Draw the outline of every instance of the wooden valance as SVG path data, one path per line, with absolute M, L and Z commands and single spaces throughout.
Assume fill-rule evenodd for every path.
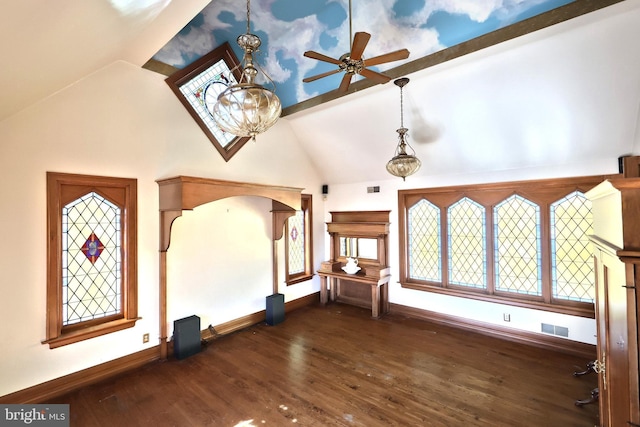
M 257 196 L 271 199 L 289 207 L 295 211 L 301 209 L 301 196 L 302 188 L 269 185 L 230 181 L 184 176 L 178 176 L 172 178 L 157 180 L 159 187 L 160 231 L 160 251 L 167 251 L 170 243 L 171 226 L 174 220 L 181 215 L 183 210 L 189 210 L 206 203 L 234 196 Z

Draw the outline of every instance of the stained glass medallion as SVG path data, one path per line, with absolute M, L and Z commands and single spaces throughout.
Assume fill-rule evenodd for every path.
M 100 257 L 100 255 L 105 248 L 104 246 L 97 236 L 92 232 L 88 239 L 87 239 L 82 247 L 82 251 L 90 262 L 94 264 L 96 260 Z

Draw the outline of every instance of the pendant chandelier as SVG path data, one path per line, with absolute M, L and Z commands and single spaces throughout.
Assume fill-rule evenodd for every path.
M 394 84 L 400 87 L 401 127 L 397 130 L 399 141 L 394 157 L 387 163 L 386 168 L 389 173 L 395 176 L 402 177 L 404 181 L 406 177 L 416 172 L 421 167 L 421 161 L 415 156 L 415 152 L 405 139 L 408 138 L 408 129 L 403 126 L 403 87 L 409 82 L 409 78 L 401 78 L 394 81 Z M 411 155 L 407 153 L 407 146 L 410 150 Z
M 275 124 L 281 114 L 281 102 L 273 90 L 269 90 L 254 81 L 260 71 L 275 89 L 275 85 L 269 76 L 253 60 L 253 55 L 261 45 L 261 41 L 258 36 L 250 33 L 250 0 L 247 0 L 247 32 L 237 37 L 237 43 L 245 51 L 242 63 L 243 70 L 239 83 L 230 86 L 220 94 L 213 108 L 213 117 L 219 127 L 223 130 L 239 137 L 250 137 L 255 140 L 256 135 L 265 131 Z

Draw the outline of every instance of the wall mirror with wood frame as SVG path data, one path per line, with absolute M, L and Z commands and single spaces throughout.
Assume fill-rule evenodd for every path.
M 378 256 L 377 255 L 377 239 L 371 238 L 370 238 L 339 236 L 340 244 L 340 257 L 354 257 L 360 259 L 364 259 L 377 260 Z

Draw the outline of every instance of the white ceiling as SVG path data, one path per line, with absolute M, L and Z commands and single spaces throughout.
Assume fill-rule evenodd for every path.
M 640 92 L 640 0 L 627 0 L 600 10 L 409 75 L 411 82 L 404 89 L 404 125 L 409 128 L 411 142 L 424 165 L 417 175 L 455 174 L 545 166 L 560 168 L 564 165 L 616 157 L 637 151 Z M 141 66 L 207 4 L 207 0 L 139 0 L 132 2 L 121 0 L 60 1 L 20 0 L 0 4 L 0 52 L 5 59 L 0 71 L 0 121 L 117 60 L 123 60 Z M 400 92 L 393 83 L 371 87 L 349 95 L 284 117 L 281 125 L 290 125 L 328 184 L 372 181 L 389 179 L 384 165 L 393 154 L 397 139 L 395 130 L 400 126 Z M 122 7 L 134 3 L 139 9 Z

